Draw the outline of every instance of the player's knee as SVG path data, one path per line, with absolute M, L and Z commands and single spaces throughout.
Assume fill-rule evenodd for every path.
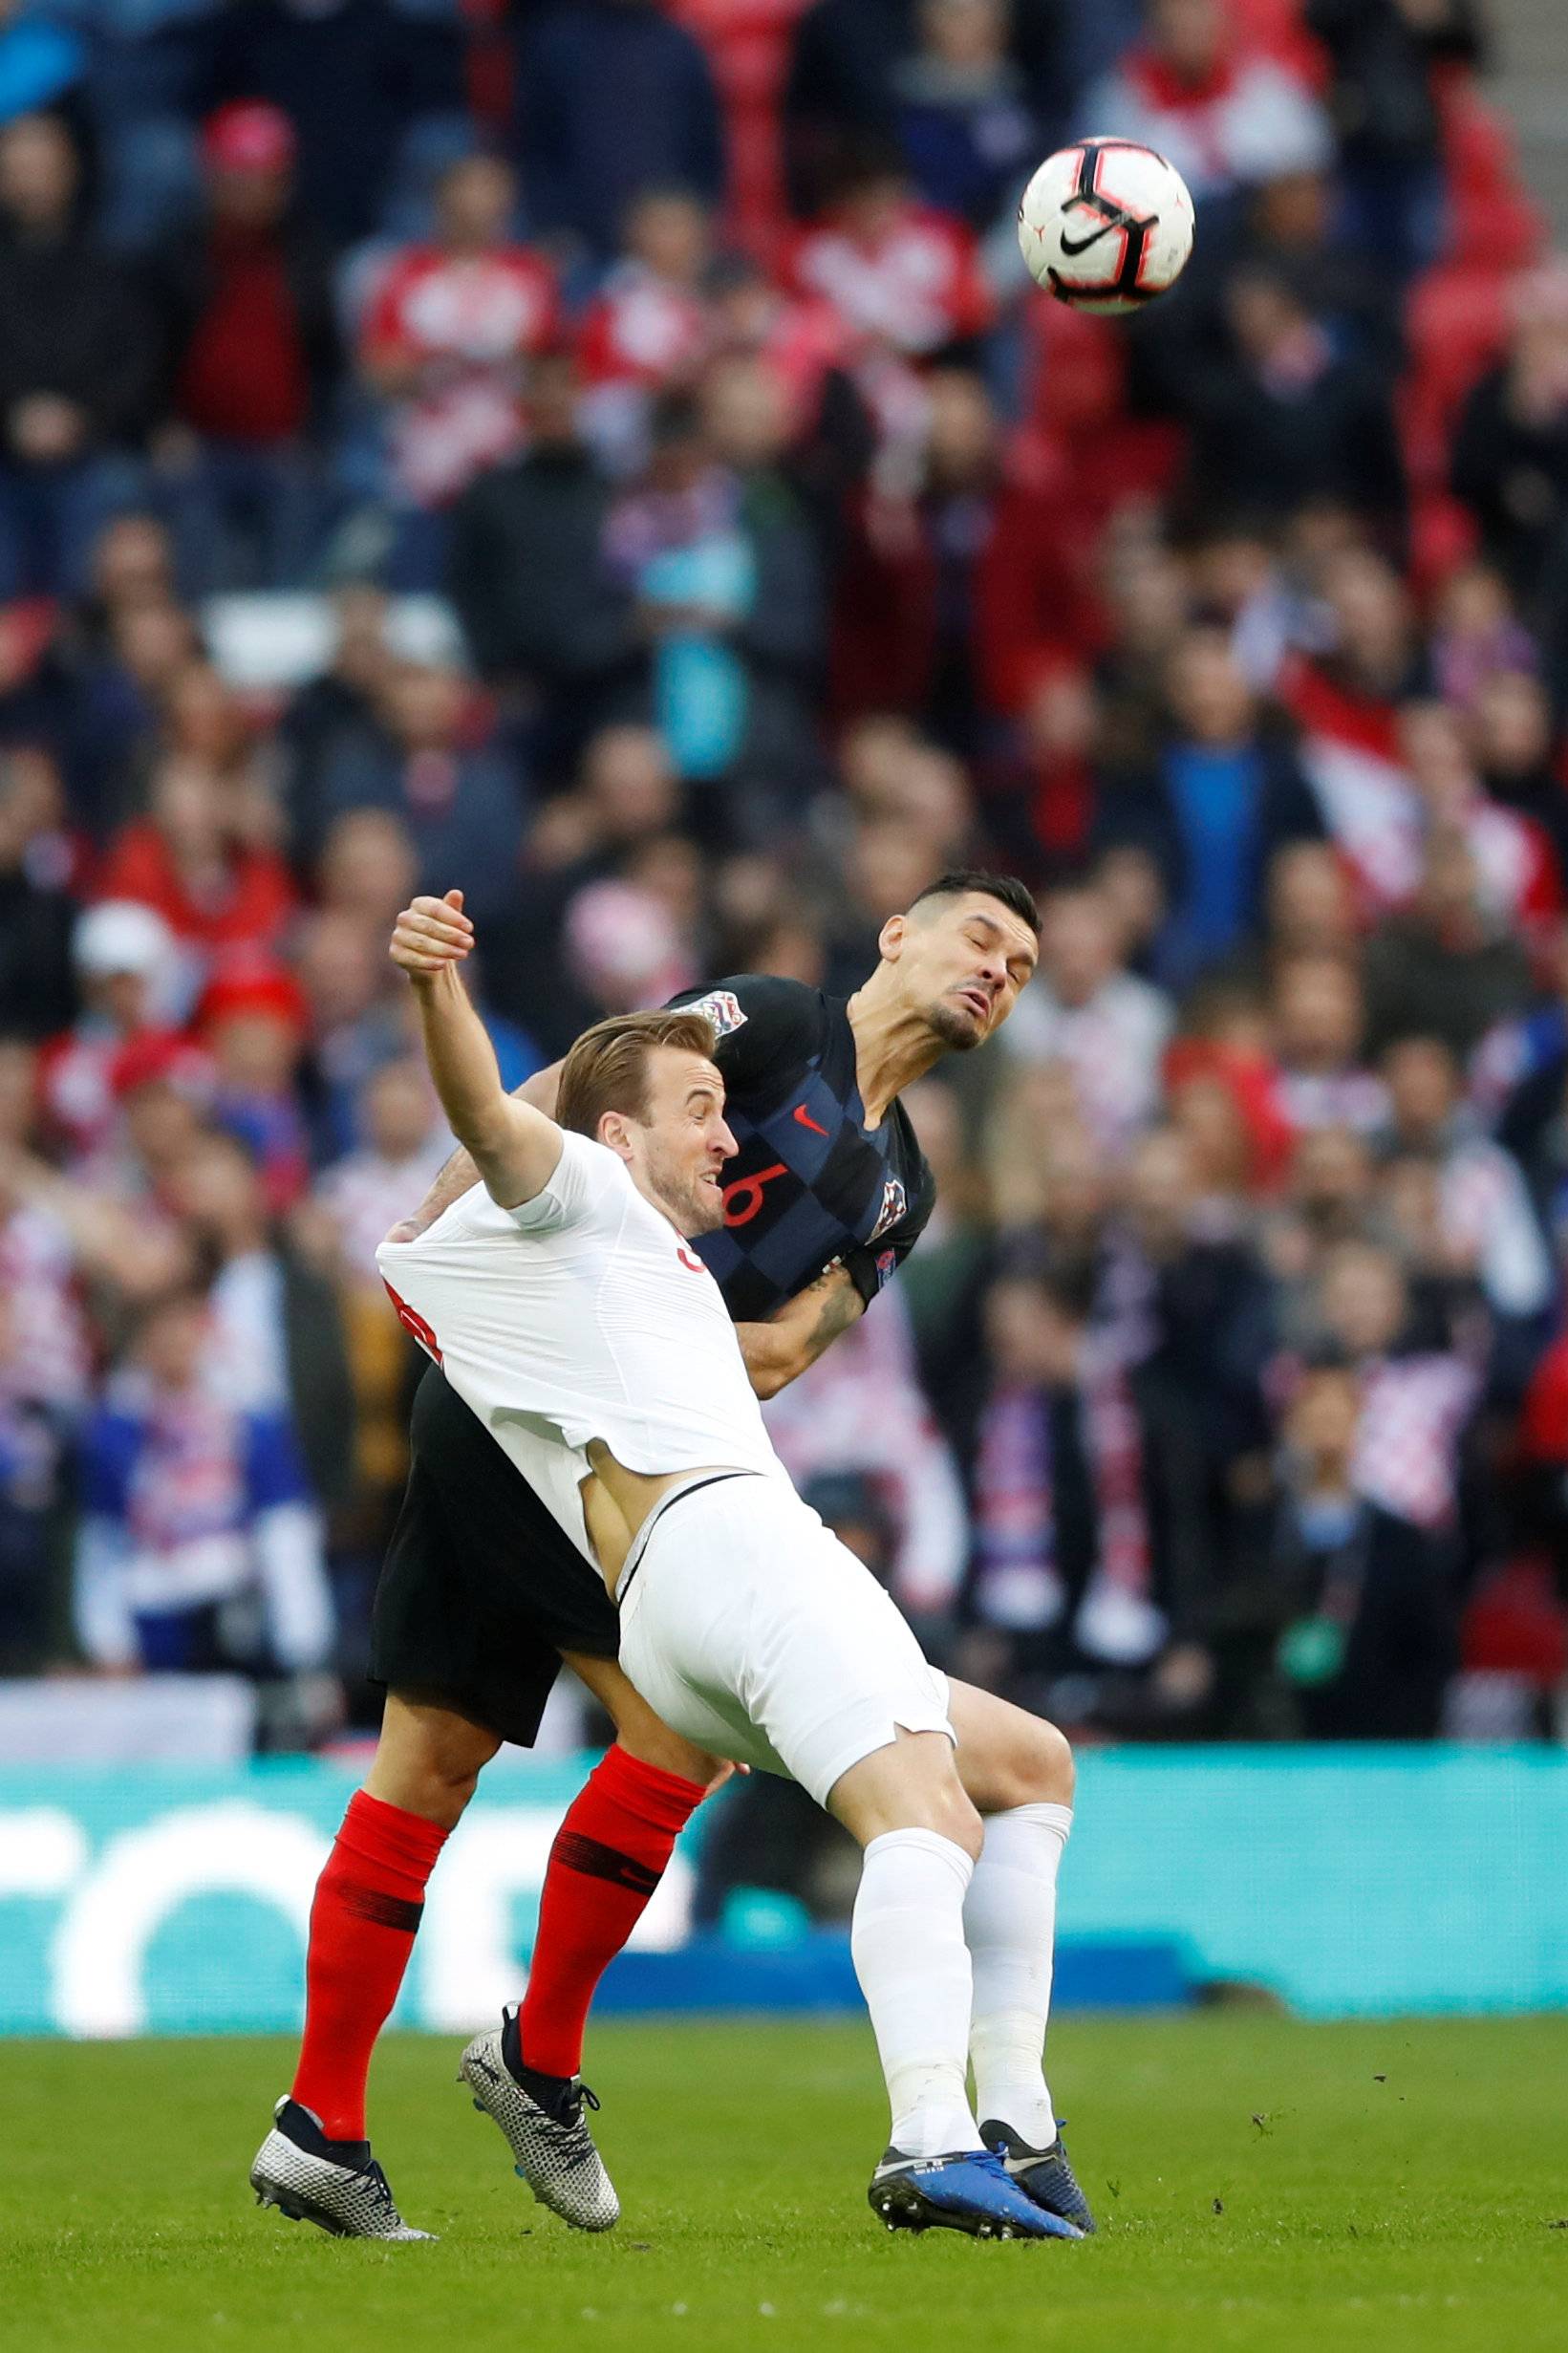
M 500 1746 L 498 1739 L 465 1718 L 428 1706 L 390 1702 L 376 1760 L 366 1784 L 369 1794 L 450 1829 L 461 1817 L 476 1788 L 480 1773 Z
M 962 1848 L 974 1863 L 978 1861 L 983 1847 L 983 1823 L 977 1811 L 955 1776 L 952 1787 L 944 1794 L 940 1818 L 930 1825 Z
M 1071 1745 L 1058 1727 L 1039 1718 L 1024 1718 L 1000 1763 L 995 1809 L 999 1811 L 1032 1803 L 1050 1803 L 1072 1805 L 1076 1774 Z
M 959 1846 L 976 1862 L 983 1847 L 983 1822 L 964 1788 L 955 1766 L 950 1763 L 946 1770 L 911 1788 L 907 1808 L 909 1819 L 905 1826 L 929 1829 Z

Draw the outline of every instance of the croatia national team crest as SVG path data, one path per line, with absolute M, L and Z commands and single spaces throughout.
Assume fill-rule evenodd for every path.
M 713 990 L 678 1009 L 703 1015 L 712 1024 L 717 1038 L 722 1038 L 744 1025 L 748 1017 L 741 1008 L 734 993 L 726 990 Z
M 902 1181 L 896 1178 L 888 1178 L 885 1183 L 881 1209 L 870 1239 L 873 1242 L 877 1240 L 904 1216 L 907 1206 L 906 1191 Z

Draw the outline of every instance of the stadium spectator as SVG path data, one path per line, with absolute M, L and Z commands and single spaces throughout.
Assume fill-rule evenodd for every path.
M 1429 1739 L 1439 1732 L 1444 1688 L 1458 1660 L 1452 1548 L 1440 1537 L 1369 1495 L 1358 1474 L 1368 1409 L 1356 1371 L 1328 1354 L 1303 1371 L 1283 1425 L 1282 1477 L 1270 1532 L 1267 1571 L 1278 1630 L 1274 1674 L 1290 1706 L 1277 1728 L 1322 1739 Z
M 398 819 L 412 840 L 421 889 L 462 887 L 477 919 L 507 906 L 522 840 L 524 799 L 515 768 L 486 743 L 466 681 L 457 670 L 437 662 L 404 661 L 392 668 L 380 697 L 375 731 L 339 741 L 322 762 L 317 801 L 304 815 L 306 831 L 296 849 L 308 857 L 320 847 L 336 820 L 350 813 L 373 810 Z
M 654 412 L 647 469 L 617 499 L 609 516 L 605 547 L 612 575 L 634 595 L 636 622 L 649 651 L 649 693 L 655 721 L 678 775 L 698 788 L 725 780 L 732 789 L 691 806 L 705 812 L 710 831 L 743 839 L 758 816 L 758 788 L 768 775 L 789 782 L 813 766 L 805 697 L 822 654 L 823 615 L 815 548 L 807 525 L 784 486 L 761 470 L 748 478 L 720 461 L 700 407 L 681 395 L 665 395 Z
M 856 506 L 838 569 L 833 641 L 834 701 L 845 715 L 905 710 L 952 749 L 972 756 L 988 748 L 999 713 L 1015 713 L 1081 640 L 1072 619 L 1073 583 L 1063 547 L 1069 526 L 1049 496 L 1008 475 L 999 418 L 981 377 L 967 369 L 941 366 L 925 378 L 925 421 L 908 489 L 891 491 L 873 478 Z
M 1287 161 L 1298 168 L 1316 168 L 1332 154 L 1330 129 L 1311 93 L 1294 74 L 1270 57 L 1249 53 L 1239 38 L 1228 0 L 1146 0 L 1144 38 L 1124 56 L 1117 70 L 1083 99 L 1081 113 L 1106 134 L 1141 142 L 1168 157 L 1185 178 L 1201 211 L 1277 173 Z M 1205 236 L 1221 226 L 1204 221 Z
M 239 1412 L 211 1393 L 203 1372 L 210 1339 L 204 1300 L 188 1292 L 155 1301 L 144 1310 L 125 1363 L 82 1436 L 83 1515 L 76 1544 L 75 1608 L 78 1638 L 88 1661 L 104 1672 L 302 1672 L 325 1665 L 333 1640 L 331 1603 L 322 1563 L 320 1531 L 287 1423 L 275 1414 Z
M 923 0 L 915 12 L 917 43 L 909 55 L 894 62 L 890 78 L 894 95 L 897 132 L 913 185 L 926 204 L 961 219 L 982 236 L 995 226 L 1010 222 L 1020 190 L 1043 150 L 1026 76 L 1009 53 L 1010 12 L 1006 0 Z
M 1324 1126 L 1303 1130 L 1294 1145 L 1283 1192 L 1263 1221 L 1258 1242 L 1273 1278 L 1275 1320 L 1283 1337 L 1294 1344 L 1310 1336 L 1315 1328 L 1317 1290 L 1329 1253 L 1340 1241 L 1368 1239 L 1374 1231 L 1378 1174 L 1369 1138 L 1347 1127 Z
M 76 908 L 70 889 L 78 863 L 67 831 L 58 771 L 46 754 L 18 751 L 0 755 L 0 1033 L 42 1039 L 68 1026 L 76 1006 L 71 950 Z
M 1173 1026 L 1172 1008 L 1161 991 L 1122 966 L 1115 913 L 1102 891 L 1086 883 L 1049 890 L 1042 898 L 1040 959 L 1035 975 L 1020 994 L 1007 1031 L 1008 1055 L 1030 1063 L 1064 1062 L 1071 1070 L 1081 1116 L 1104 1148 L 1117 1153 L 1149 1125 L 1160 1098 L 1160 1064 Z
M 1298 1131 L 1340 1126 L 1365 1134 L 1380 1126 L 1386 1113 L 1386 1096 L 1381 1084 L 1361 1059 L 1366 1020 L 1364 995 L 1355 964 L 1341 954 L 1300 952 L 1276 966 L 1272 1007 L 1275 1051 L 1279 1069 L 1279 1096 L 1287 1116 Z
M 1178 985 L 1235 954 L 1256 926 L 1267 874 L 1274 856 L 1291 840 L 1321 838 L 1324 827 L 1319 806 L 1286 743 L 1271 733 L 1221 632 L 1194 628 L 1179 641 L 1165 666 L 1170 720 L 1163 746 L 1150 772 L 1122 778 L 1100 797 L 1098 837 L 1102 846 L 1129 844 L 1145 851 L 1156 865 L 1170 912 L 1156 950 L 1161 978 Z
M 1007 1691 L 1049 1693 L 1058 1716 L 1080 1722 L 1123 1704 L 1117 1686 L 1149 1666 L 1164 1645 L 1168 1622 L 1160 1606 L 1159 1516 L 1149 1428 L 1140 1408 L 1139 1379 L 1093 1336 L 1085 1294 L 1070 1283 L 1004 1272 L 992 1286 L 985 1305 L 995 1377 L 979 1414 L 973 1459 L 975 1558 L 963 1612 L 973 1631 L 967 1648 L 986 1660 L 985 1679 Z
M 1364 967 L 1370 1040 L 1375 1051 L 1398 1036 L 1420 1030 L 1440 1036 L 1456 1055 L 1466 1058 L 1493 1025 L 1521 1010 L 1532 993 L 1527 954 L 1493 905 L 1489 907 L 1473 852 L 1460 831 L 1435 829 L 1425 844 L 1418 884 L 1407 911 L 1383 922 L 1368 943 Z
M 451 122 L 462 111 L 462 42 L 457 17 L 440 10 L 402 5 L 399 0 L 315 0 L 307 8 L 286 0 L 248 0 L 245 7 L 221 9 L 199 17 L 193 31 L 195 84 L 205 108 L 242 100 L 266 100 L 290 119 L 298 143 L 297 179 L 302 207 L 338 250 L 376 231 L 405 146 L 423 120 Z
M 307 1018 L 303 997 L 292 972 L 262 956 L 241 952 L 226 957 L 197 1004 L 194 1026 L 214 1066 L 213 1118 L 219 1127 L 241 1139 L 254 1157 L 268 1209 L 277 1215 L 297 1203 L 309 1178 L 308 1133 L 297 1083 Z
M 529 15 L 521 26 L 517 56 L 518 135 L 531 222 L 539 233 L 567 234 L 601 263 L 613 255 L 630 206 L 651 187 L 685 187 L 711 206 L 721 200 L 727 183 L 724 132 L 710 66 L 699 43 L 652 0 L 557 0 Z
M 514 455 L 525 433 L 520 399 L 525 365 L 557 332 L 554 275 L 542 257 L 513 237 L 516 187 L 509 166 L 496 158 L 477 153 L 451 162 L 437 181 L 433 238 L 392 254 L 381 271 L 361 330 L 359 364 L 368 385 L 385 405 L 393 492 L 399 505 L 422 510 L 445 508 L 483 468 Z
M 362 1081 L 354 1124 L 361 1141 L 333 1163 L 317 1185 L 313 1199 L 333 1220 L 344 1267 L 350 1281 L 376 1289 L 381 1284 L 374 1255 L 386 1234 L 430 1186 L 453 1148 L 423 1067 L 411 1059 L 386 1061 Z
M 872 142 L 856 149 L 837 171 L 832 201 L 796 242 L 790 274 L 797 291 L 827 301 L 854 341 L 872 351 L 920 358 L 974 342 L 993 321 L 994 306 L 972 232 L 960 222 L 915 201 L 895 148 Z
M 783 119 L 795 212 L 806 216 L 818 209 L 846 145 L 866 132 L 894 133 L 908 69 L 920 54 L 917 44 L 925 12 L 913 0 L 817 0 L 801 14 L 793 35 Z M 1017 79 L 1018 98 L 1038 125 L 1052 123 L 1066 101 L 1066 27 L 1051 0 L 1014 0 L 1002 14 L 1002 38 Z M 968 25 L 962 32 L 943 29 L 946 53 L 980 38 Z
M 1327 100 L 1341 139 L 1340 164 L 1353 236 L 1399 277 L 1437 256 L 1442 229 L 1441 120 L 1433 82 L 1434 69 L 1475 64 L 1481 52 L 1479 14 L 1471 0 L 1306 0 L 1305 26 L 1328 51 L 1334 72 Z
M 79 917 L 73 936 L 72 956 L 80 1002 L 75 1022 L 47 1042 L 39 1068 L 39 1092 L 50 1140 L 75 1161 L 91 1155 L 105 1140 L 114 1121 L 117 1066 L 127 1048 L 148 1036 L 170 1040 L 181 999 L 179 951 L 167 924 L 150 908 L 132 901 L 105 900 Z
M 512 461 L 482 473 L 458 504 L 453 519 L 447 580 L 477 668 L 488 683 L 522 706 L 538 764 L 549 777 L 564 773 L 620 689 L 635 680 L 640 665 L 629 590 L 614 580 L 603 557 L 612 489 L 580 430 L 580 378 L 572 359 L 557 353 L 537 357 L 528 374 L 525 402 L 527 446 Z
M 299 1075 L 301 1099 L 310 1130 L 312 1164 L 335 1164 L 363 1140 L 358 1130 L 358 1108 L 365 1084 L 383 1066 L 401 1057 L 407 1035 L 404 1009 L 388 985 L 390 975 L 381 936 L 361 917 L 346 910 L 322 907 L 307 916 L 297 936 L 297 969 L 307 1023 L 305 1053 Z
M 264 947 L 278 940 L 294 912 L 295 896 L 285 862 L 273 848 L 256 837 L 258 814 L 265 826 L 269 812 L 257 810 L 247 788 L 189 757 L 174 754 L 161 761 L 151 780 L 147 816 L 127 823 L 110 843 L 97 884 L 106 898 L 137 902 L 159 914 L 184 952 L 191 985 L 198 984 L 214 959 L 233 947 Z
M 1401 715 L 1399 736 L 1407 769 L 1418 796 L 1419 822 L 1427 834 L 1450 829 L 1465 840 L 1472 854 L 1489 911 L 1528 940 L 1540 937 L 1562 907 L 1562 881 L 1550 837 L 1532 818 L 1500 804 L 1484 791 L 1456 715 L 1440 703 L 1408 704 Z
M 200 1136 L 167 1186 L 171 1206 L 187 1224 L 212 1278 L 204 1328 L 204 1377 L 216 1396 L 236 1411 L 283 1418 L 291 1433 L 312 1498 L 329 1508 L 345 1494 L 352 1472 L 354 1431 L 346 1404 L 351 1390 L 341 1314 L 334 1289 L 270 1220 L 260 1170 L 249 1148 L 238 1136 L 212 1130 Z
M 1226 502 L 1276 522 L 1314 501 L 1343 501 L 1367 519 L 1390 545 L 1397 545 L 1406 515 L 1404 466 L 1386 383 L 1378 370 L 1342 353 L 1328 321 L 1316 313 L 1287 270 L 1255 260 L 1235 271 L 1224 291 L 1227 354 L 1174 387 L 1176 407 L 1192 431 L 1189 496 L 1193 512 L 1210 512 Z
M 1473 386 L 1460 419 L 1452 451 L 1452 487 L 1477 518 L 1484 549 L 1521 596 L 1530 599 L 1540 586 L 1543 568 L 1564 518 L 1568 494 L 1568 273 L 1558 265 L 1515 282 L 1512 336 L 1506 357 Z
M 649 417 L 655 395 L 665 390 L 690 390 L 715 337 L 717 322 L 708 292 L 714 262 L 714 232 L 709 211 L 688 189 L 654 185 L 641 195 L 628 211 L 623 256 L 607 271 L 596 298 L 584 315 L 576 344 L 586 386 L 582 414 L 586 434 L 612 470 L 624 475 L 647 456 Z
M 1485 1135 L 1464 1107 L 1461 1071 L 1451 1051 L 1440 1037 L 1413 1035 L 1393 1044 L 1384 1060 L 1391 1134 L 1397 1149 L 1430 1155 L 1435 1172 L 1438 1225 L 1445 1253 L 1452 1269 L 1472 1272 L 1498 1318 L 1530 1319 L 1540 1314 L 1554 1295 L 1553 1273 L 1544 1240 L 1517 1164 L 1501 1146 Z
M 161 421 L 154 444 L 160 497 L 171 512 L 185 583 L 198 594 L 238 587 L 283 588 L 299 579 L 313 557 L 325 517 L 324 488 L 311 441 L 329 419 L 339 362 L 328 249 L 294 200 L 295 138 L 287 117 L 266 103 L 239 103 L 223 108 L 203 127 L 204 215 L 171 232 L 146 262 L 147 295 L 162 338 Z
M 1176 1127 L 1151 1127 L 1139 1143 L 1128 1168 L 1117 1275 L 1128 1354 L 1139 1363 L 1159 1414 L 1181 1428 L 1192 1457 L 1182 1466 L 1190 1497 L 1207 1510 L 1215 1505 L 1215 1485 L 1228 1485 L 1267 1436 L 1262 1377 L 1275 1335 L 1277 1304 L 1264 1263 L 1249 1237 L 1207 1231 L 1199 1190 L 1199 1167 L 1190 1140 Z M 1171 1444 L 1170 1459 L 1179 1464 L 1181 1444 Z
M 283 772 L 281 781 L 290 840 L 301 846 L 310 838 L 313 811 L 320 800 L 323 766 L 341 743 L 355 744 L 374 737 L 379 707 L 396 663 L 388 639 L 388 598 L 376 584 L 355 580 L 338 589 L 333 599 L 333 640 L 327 666 L 298 688 L 282 714 L 277 736 Z
M 1469 738 L 1485 797 L 1536 826 L 1551 847 L 1558 878 L 1568 876 L 1568 789 L 1554 765 L 1551 705 L 1543 681 L 1530 670 L 1500 666 L 1478 682 L 1469 711 Z
M 0 463 L 0 595 L 79 594 L 88 583 L 91 545 L 117 501 L 128 505 L 137 476 L 133 454 L 152 420 L 158 361 L 156 330 L 127 270 L 98 248 L 85 226 L 81 166 L 70 135 L 56 117 L 26 114 L 0 127 L 0 416 L 5 423 Z
M 1474 561 L 1461 566 L 1447 580 L 1437 600 L 1431 642 L 1433 680 L 1441 699 L 1469 715 L 1484 688 L 1498 675 L 1529 677 L 1538 660 L 1537 647 L 1519 617 L 1514 596 L 1502 575 L 1490 564 Z
M 1458 1516 L 1461 1443 L 1477 1401 L 1480 1384 L 1475 1367 L 1451 1345 L 1448 1331 L 1422 1328 L 1403 1267 L 1392 1252 L 1374 1242 L 1346 1240 L 1326 1253 L 1318 1288 L 1319 1340 L 1343 1351 L 1361 1376 L 1363 1407 L 1352 1466 L 1359 1489 L 1369 1500 L 1425 1527 L 1451 1535 Z
M 392 811 L 370 807 L 352 810 L 331 823 L 313 870 L 316 894 L 323 908 L 346 914 L 384 938 L 387 934 L 383 916 L 391 917 L 413 896 L 418 867 L 416 848 L 408 827 Z

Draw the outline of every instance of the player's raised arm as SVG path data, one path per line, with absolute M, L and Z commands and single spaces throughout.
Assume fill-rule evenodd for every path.
M 397 920 L 390 953 L 416 990 L 427 1063 L 452 1131 L 471 1158 L 474 1174 L 502 1207 L 513 1208 L 540 1194 L 555 1171 L 562 1150 L 561 1130 L 544 1112 L 505 1093 L 491 1044 L 460 979 L 459 967 L 473 946 L 473 924 L 462 911 L 462 893 L 450 890 L 443 898 L 418 896 Z
M 386 1239 L 395 1242 L 413 1241 L 427 1229 L 451 1203 L 479 1181 L 479 1172 L 471 1155 L 462 1147 L 447 1159 L 414 1213 L 395 1225 Z M 553 1119 L 563 1060 L 558 1061 L 531 1076 L 513 1091 L 513 1099 Z

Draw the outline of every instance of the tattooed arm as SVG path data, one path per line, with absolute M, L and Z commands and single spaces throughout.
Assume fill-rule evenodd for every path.
M 768 1322 L 737 1324 L 736 1330 L 755 1393 L 764 1400 L 778 1393 L 821 1356 L 830 1344 L 865 1313 L 865 1301 L 847 1268 L 836 1264 L 789 1301 Z

